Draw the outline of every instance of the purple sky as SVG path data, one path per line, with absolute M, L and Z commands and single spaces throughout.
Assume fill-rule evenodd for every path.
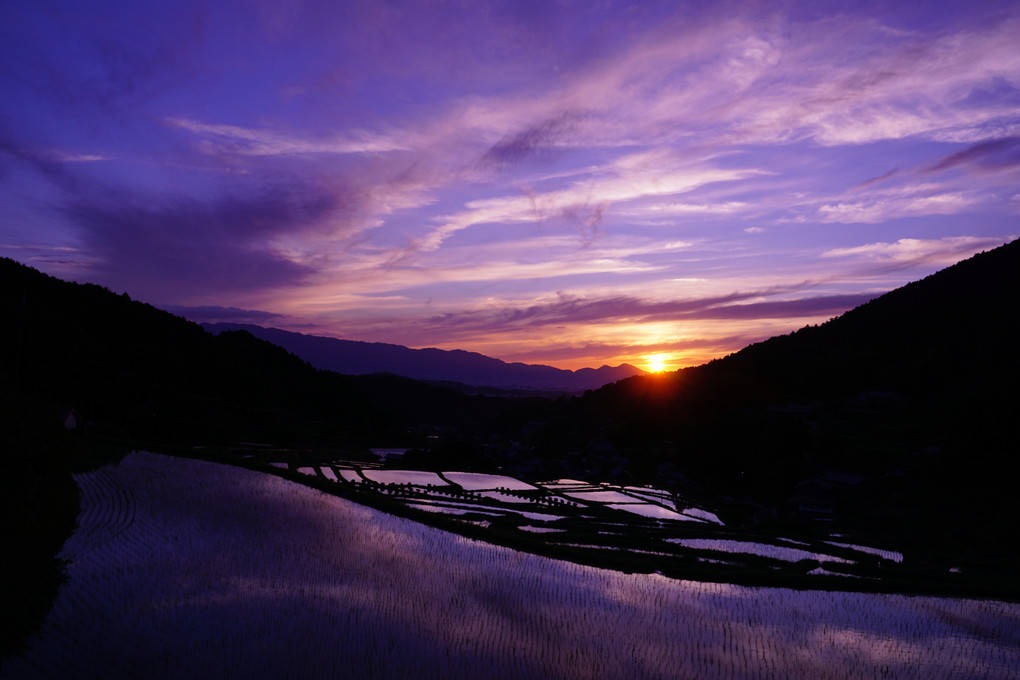
M 94 282 L 198 320 L 242 321 L 352 339 L 478 351 L 498 358 L 575 368 L 627 361 L 646 367 L 659 354 L 670 368 L 700 363 L 766 337 L 826 320 L 876 295 L 1020 235 L 1020 3 L 867 3 L 361 2 L 354 1 L 148 2 L 36 0 L 0 4 L 0 253 L 62 278 Z

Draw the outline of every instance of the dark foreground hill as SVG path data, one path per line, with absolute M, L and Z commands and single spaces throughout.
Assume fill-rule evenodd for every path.
M 211 335 L 198 325 L 98 286 L 67 283 L 6 258 L 0 260 L 0 519 L 0 532 L 5 540 L 5 559 L 0 560 L 0 595 L 6 623 L 0 631 L 0 659 L 15 649 L 42 619 L 62 577 L 56 553 L 74 527 L 79 502 L 71 472 L 132 448 L 179 449 L 202 445 L 266 445 L 349 453 L 371 446 L 407 445 L 416 425 L 426 424 L 448 431 L 490 430 L 515 407 L 506 400 L 474 396 L 394 376 L 346 376 L 319 370 L 277 346 L 239 331 Z M 448 461 L 474 452 L 455 441 L 438 448 Z
M 288 350 L 318 368 L 349 375 L 391 373 L 422 381 L 450 381 L 472 386 L 484 386 L 512 390 L 580 392 L 643 373 L 640 369 L 628 364 L 570 371 L 549 366 L 506 362 L 477 353 L 462 350 L 414 349 L 396 344 L 363 342 L 303 334 L 248 324 L 215 323 L 202 326 L 213 333 L 234 330 L 243 330 Z
M 745 522 L 770 517 L 813 520 L 898 534 L 922 549 L 1014 564 L 1020 520 L 1016 478 L 1018 390 L 1020 366 L 1016 337 L 1020 314 L 1020 241 L 1014 241 L 882 296 L 826 323 L 752 345 L 726 358 L 664 376 L 637 377 L 608 386 L 574 402 L 569 422 L 574 432 L 599 432 L 646 469 L 669 463 L 715 493 L 756 502 L 743 505 Z
M 241 441 L 291 446 L 347 447 L 385 444 L 403 436 L 409 426 L 423 423 L 457 427 L 485 427 L 501 400 L 467 396 L 452 390 L 426 385 L 394 376 L 346 376 L 318 369 L 275 345 L 240 331 L 210 334 L 194 323 L 95 285 L 81 285 L 62 281 L 5 258 L 0 261 L 0 306 L 4 308 L 3 332 L 0 336 L 0 392 L 47 404 L 51 410 L 74 409 L 76 419 L 95 435 L 143 444 L 227 444 Z

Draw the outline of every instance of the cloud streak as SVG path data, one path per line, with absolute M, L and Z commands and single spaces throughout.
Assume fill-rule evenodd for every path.
M 904 238 L 893 242 L 880 242 L 845 248 L 839 248 L 826 251 L 820 255 L 824 258 L 858 258 L 877 263 L 885 267 L 903 268 L 919 266 L 942 267 L 950 265 L 979 251 L 996 247 L 1003 243 L 999 238 L 963 237 L 952 237 L 947 239 L 929 240 Z
M 167 119 L 168 124 L 195 134 L 199 139 L 199 148 L 205 152 L 214 154 L 264 156 L 310 154 L 371 154 L 407 150 L 406 146 L 387 136 L 374 134 L 367 131 L 352 131 L 345 136 L 326 139 L 309 140 L 291 137 L 271 129 L 251 129 L 230 125 L 206 124 L 186 119 Z
M 269 323 L 282 318 L 280 314 L 258 310 L 252 310 L 212 305 L 197 306 L 166 305 L 164 309 L 176 315 L 181 316 L 198 323 L 206 323 L 225 322 L 263 324 Z
M 1009 169 L 1020 167 L 1020 135 L 996 139 L 980 143 L 949 155 L 926 169 L 926 173 L 937 173 L 957 168 L 965 168 L 981 170 L 994 170 Z
M 584 299 L 561 296 L 560 300 L 522 308 L 472 311 L 458 314 L 447 314 L 426 319 L 426 325 L 449 327 L 478 326 L 490 332 L 521 326 L 535 327 L 586 322 L 625 321 L 631 323 L 655 321 L 681 321 L 692 318 L 700 320 L 713 319 L 805 318 L 828 315 L 834 316 L 874 298 L 875 294 L 860 294 L 825 296 L 777 300 L 761 300 L 768 292 L 757 291 L 744 293 L 736 293 L 721 297 L 684 300 L 655 301 L 626 296 L 598 299 Z
M 101 259 L 92 266 L 115 286 L 136 289 L 154 301 L 165 302 L 168 292 L 175 296 L 201 293 L 206 290 L 241 291 L 301 283 L 312 270 L 289 259 L 273 245 L 273 237 L 294 224 L 314 220 L 332 208 L 332 199 L 320 196 L 299 198 L 278 194 L 249 198 L 222 199 L 212 204 L 186 200 L 132 204 L 116 201 L 89 202 L 83 199 L 66 206 L 66 213 L 81 229 L 81 237 L 88 248 Z M 138 284 L 151 281 L 150 287 Z

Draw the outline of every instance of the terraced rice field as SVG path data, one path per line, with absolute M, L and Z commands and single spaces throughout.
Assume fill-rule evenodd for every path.
M 466 472 L 444 472 L 443 476 L 452 482 L 469 491 L 476 490 L 499 489 L 523 491 L 536 490 L 536 486 L 508 476 Z
M 914 678 L 928 680 L 1017 677 L 1020 666 L 1020 605 L 992 601 L 758 588 L 679 581 L 652 575 L 627 574 L 548 559 L 468 539 L 378 512 L 280 477 L 212 463 L 136 453 L 118 465 L 80 476 L 83 504 L 79 529 L 64 547 L 69 579 L 27 655 L 4 663 L 2 678 L 465 678 L 618 678 L 723 679 Z
M 740 532 L 728 531 L 717 515 L 709 510 L 691 506 L 686 500 L 666 490 L 564 479 L 530 484 L 507 476 L 448 471 L 438 473 L 411 470 L 347 469 L 338 467 L 341 478 L 366 493 L 365 480 L 373 481 L 372 493 L 386 494 L 414 509 L 447 515 L 487 528 L 498 517 L 504 534 L 513 527 L 530 534 L 546 533 L 545 544 L 584 550 L 588 555 L 626 552 L 644 558 L 656 557 L 675 566 L 677 560 L 686 560 L 688 564 L 716 564 L 739 568 L 794 572 L 801 579 L 815 576 L 827 578 L 826 587 L 834 580 L 848 581 L 862 578 L 864 573 L 851 567 L 882 568 L 901 563 L 903 556 L 896 552 L 833 540 L 816 540 L 812 545 L 779 537 L 761 542 L 734 537 Z M 834 568 L 835 564 L 849 565 L 849 571 Z

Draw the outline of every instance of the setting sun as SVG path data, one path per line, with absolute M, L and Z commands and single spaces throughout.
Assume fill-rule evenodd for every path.
M 646 370 L 655 373 L 663 372 L 667 367 L 667 363 L 671 358 L 671 356 L 667 354 L 655 354 L 646 357 Z

